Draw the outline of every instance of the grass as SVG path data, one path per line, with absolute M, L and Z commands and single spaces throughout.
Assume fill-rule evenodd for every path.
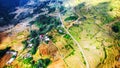
M 69 32 L 77 39 L 75 40 L 79 40 L 77 41 L 81 40 L 80 36 L 80 32 L 84 30 L 79 26 L 80 27 L 73 26 L 69 28 Z
M 85 64 L 84 63 L 83 64 L 84 60 L 78 49 L 74 49 L 76 50 L 72 52 L 71 52 L 70 56 L 69 56 L 64 59 L 66 64 L 69 66 L 67 67 L 73 68 L 77 68 L 77 67 L 81 68 L 85 68 Z M 74 52 L 74 54 L 72 53 Z

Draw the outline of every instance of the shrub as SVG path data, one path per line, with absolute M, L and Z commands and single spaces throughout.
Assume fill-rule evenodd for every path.
M 23 63 L 26 64 L 30 64 L 33 59 L 33 57 L 31 57 L 23 59 Z
M 24 46 L 23 50 L 27 48 L 28 45 L 27 40 L 23 40 L 25 41 L 22 41 L 22 43 Z
M 70 39 L 70 35 L 67 34 L 63 36 L 65 37 L 63 38 Z
M 116 22 L 113 26 L 112 24 L 112 30 L 116 33 L 120 32 L 120 22 Z

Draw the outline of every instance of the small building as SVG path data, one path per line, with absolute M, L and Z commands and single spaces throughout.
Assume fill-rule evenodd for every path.
M 28 46 L 26 47 L 30 48 L 34 45 L 32 44 L 28 44 Z
M 6 53 L 11 54 L 12 54 L 12 56 L 8 62 L 5 64 L 11 64 L 15 59 L 17 55 L 17 52 L 15 51 L 9 51 Z
M 14 60 L 16 58 L 12 58 L 5 64 L 11 64 Z
M 64 31 L 61 29 L 60 29 L 57 31 L 61 34 L 64 34 Z
M 44 36 L 45 35 L 39 35 L 39 38 L 42 40 Z
M 17 52 L 11 52 L 13 56 L 17 56 Z
M 46 42 L 50 40 L 51 39 L 47 36 L 45 36 L 44 39 Z
M 11 55 L 17 56 L 17 52 L 15 51 L 7 51 L 8 54 L 13 54 Z

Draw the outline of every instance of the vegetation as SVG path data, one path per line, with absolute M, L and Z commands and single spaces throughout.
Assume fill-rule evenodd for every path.
M 0 58 L 4 56 L 4 54 L 11 48 L 9 47 L 5 48 L 7 49 L 1 50 L 0 51 Z
M 74 21 L 78 19 L 78 16 L 76 15 L 72 16 L 70 16 L 64 19 L 66 20 L 63 21 Z
M 116 22 L 116 23 L 112 25 L 112 30 L 116 33 L 120 32 L 120 22 Z
M 31 30 L 30 33 L 30 38 L 34 38 L 38 35 L 36 30 Z
M 65 32 L 64 28 L 60 27 L 57 28 L 58 33 L 63 34 L 65 34 Z
M 33 68 L 41 68 L 39 67 L 43 68 L 47 68 L 47 67 L 51 62 L 51 60 L 47 58 L 45 59 L 39 59 L 33 66 Z
M 117 23 L 113 24 L 111 28 L 112 28 L 112 31 L 116 33 L 116 37 L 115 35 L 116 39 L 120 40 L 120 22 L 115 22 Z
M 32 57 L 27 57 L 29 58 L 26 58 L 22 60 L 24 64 L 31 64 L 33 59 Z
M 12 58 L 16 58 L 16 56 L 14 55 L 12 55 Z
M 32 40 L 33 47 L 31 48 L 30 52 L 33 56 L 35 54 L 39 45 L 39 40 L 35 38 L 35 39 Z
M 71 47 L 71 49 L 75 49 L 71 46 L 70 42 L 69 44 L 65 45 L 65 47 L 68 51 Z
M 23 50 L 25 50 L 26 49 L 28 45 L 27 40 L 23 40 L 25 41 L 22 41 L 22 43 L 24 46 Z
M 70 39 L 70 35 L 68 34 L 66 34 L 65 33 L 64 38 L 69 39 Z
M 50 8 L 49 9 L 48 7 L 49 11 L 48 13 L 52 13 L 55 12 L 56 8 L 54 7 Z
M 54 17 L 42 15 L 43 16 L 40 16 L 38 20 L 34 23 L 39 29 L 38 34 L 44 34 L 52 29 L 52 28 L 56 28 L 60 23 L 59 19 L 58 19 Z
M 112 36 L 112 41 L 110 41 L 106 40 L 106 38 L 111 40 L 111 36 L 108 35 L 108 31 L 105 30 L 107 30 L 106 25 L 113 24 L 111 28 L 115 33 L 112 33 L 119 39 L 120 39 L 120 22 L 117 22 L 113 23 L 114 21 L 118 21 L 118 20 L 120 17 L 120 10 L 119 12 L 120 5 L 119 7 L 120 1 L 118 0 L 107 0 L 109 1 L 103 0 L 97 1 L 93 0 L 90 2 L 86 2 L 88 1 L 83 2 L 84 0 L 82 2 L 82 3 L 70 6 L 71 5 L 69 2 L 69 7 L 65 2 L 65 6 L 67 6 L 67 10 L 63 5 L 59 6 L 59 10 L 62 15 L 61 14 L 61 18 L 65 18 L 63 24 L 68 31 L 72 35 L 73 39 L 69 34 L 66 34 L 66 32 L 62 26 L 59 27 L 59 25 L 61 25 L 59 18 L 52 16 L 52 12 L 54 16 L 54 12 L 56 11 L 56 5 L 55 5 L 51 7 L 47 6 L 41 6 L 48 10 L 48 14 L 42 15 L 41 14 L 38 18 L 37 16 L 37 20 L 31 22 L 31 25 L 35 25 L 38 29 L 30 31 L 30 34 L 28 39 L 33 39 L 31 40 L 26 40 L 22 41 L 22 43 L 24 46 L 24 50 L 26 49 L 26 51 L 24 51 L 20 52 L 23 54 L 27 52 L 28 52 L 29 49 L 30 54 L 34 55 L 35 59 L 39 54 L 37 53 L 36 55 L 36 52 L 40 43 L 41 43 L 41 40 L 39 40 L 39 35 L 43 34 L 43 35 L 47 33 L 49 35 L 49 38 L 52 40 L 51 43 L 48 43 L 49 45 L 54 44 L 56 45 L 57 49 L 57 51 L 59 50 L 60 52 L 60 54 L 63 58 L 63 60 L 65 59 L 69 60 L 66 64 L 69 68 L 70 67 L 73 66 L 72 63 L 70 66 L 69 65 L 70 62 L 73 63 L 74 59 L 76 60 L 76 58 L 78 59 L 77 62 L 75 63 L 73 64 L 77 65 L 77 63 L 78 62 L 81 62 L 79 63 L 78 64 L 83 68 L 85 68 L 84 66 L 86 66 L 88 60 L 90 68 L 96 68 L 93 66 L 97 66 L 97 64 L 104 65 L 104 64 L 108 64 L 106 67 L 111 67 L 108 65 L 111 64 L 110 61 L 105 60 L 111 58 L 113 63 L 114 61 L 114 56 L 117 55 L 117 49 L 112 49 L 117 47 L 113 45 L 115 44 L 113 43 L 117 43 L 116 45 L 120 46 L 119 41 L 118 39 L 117 42 L 115 38 L 114 41 Z M 20 57 L 18 61 L 22 61 L 24 65 L 25 63 L 25 68 L 47 68 L 47 67 L 51 62 L 51 60 L 49 58 L 36 60 L 32 60 L 34 59 L 33 57 L 21 58 L 23 57 L 18 55 L 19 58 Z M 4 56 L 3 55 L 11 48 L 7 48 L 3 50 L 0 50 L 0 58 Z M 51 51 L 51 52 L 55 52 L 54 53 L 49 56 L 53 59 L 53 57 L 54 55 L 59 53 L 58 51 L 57 53 L 55 48 L 55 51 Z M 45 10 L 41 10 L 37 9 L 34 11 L 36 15 L 38 13 L 41 11 L 42 12 Z M 32 47 L 27 49 L 25 48 L 27 48 L 29 44 L 32 44 Z M 48 49 L 50 48 L 46 46 L 46 47 L 42 49 Z M 51 31 L 53 29 L 55 30 L 51 32 L 50 32 L 50 36 L 49 33 L 47 32 Z M 16 41 L 12 41 L 12 43 L 17 43 Z M 77 46 L 76 42 L 80 45 L 81 46 Z M 12 56 L 12 58 L 14 58 L 18 56 Z M 20 36 L 22 34 L 20 33 L 17 35 Z M 76 0 L 76 4 L 78 1 L 80 0 Z M 81 47 L 83 49 L 83 53 L 81 49 Z M 13 46 L 12 48 L 14 49 L 15 47 Z M 70 22 L 71 23 L 66 23 L 66 22 Z M 101 41 L 103 41 L 102 43 L 101 45 Z M 45 52 L 47 51 L 49 50 L 45 50 Z M 100 68 L 104 68 L 104 67 L 100 67 Z M 47 4 L 47 3 L 48 2 L 44 3 Z M 86 56 L 87 60 L 85 58 Z M 24 68 L 24 66 L 23 64 L 23 68 Z M 7 68 L 10 66 L 6 67 Z M 74 68 L 76 67 L 71 67 Z M 113 50 L 113 54 L 112 52 Z M 85 56 L 84 54 L 85 52 Z M 83 63 L 83 67 L 82 66 Z
M 87 3 L 84 2 L 75 7 L 76 14 L 79 14 L 81 22 L 82 21 L 85 19 L 90 19 L 97 20 L 101 20 L 102 22 L 102 24 L 101 25 L 109 23 L 115 20 L 115 17 L 107 13 L 109 12 L 113 12 L 112 8 L 114 7 L 110 6 L 110 2 L 103 2 L 98 4 L 94 6 L 93 5 L 89 5 L 89 7 L 85 5 Z
M 60 12 L 64 11 L 65 9 L 65 7 L 63 6 L 60 7 Z

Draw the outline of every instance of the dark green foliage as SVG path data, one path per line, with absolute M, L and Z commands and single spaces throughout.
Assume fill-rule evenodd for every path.
M 43 64 L 43 59 L 39 59 L 33 66 L 33 68 L 41 68 L 39 67 L 45 68 Z
M 16 58 L 16 56 L 12 55 L 12 58 Z
M 78 18 L 77 14 L 76 16 L 70 16 L 66 18 L 65 17 L 65 21 L 74 21 L 78 19 Z
M 33 66 L 33 68 L 41 68 L 39 67 L 43 68 L 47 68 L 47 67 L 51 62 L 51 60 L 47 58 L 45 59 L 39 59 Z
M 30 51 L 30 52 L 33 56 L 36 52 L 37 50 L 37 48 L 33 46 Z
M 39 40 L 38 39 L 34 39 L 30 42 L 34 45 L 33 46 L 30 51 L 30 52 L 33 56 L 36 52 L 39 45 Z
M 67 34 L 63 36 L 65 37 L 63 38 L 70 39 L 70 35 Z
M 82 62 L 86 65 L 86 61 Z
M 104 52 L 104 59 L 108 58 L 107 57 L 107 53 L 105 47 L 103 48 Z
M 116 33 L 120 31 L 119 30 L 118 26 L 112 26 L 112 30 Z
M 65 48 L 68 50 L 71 49 L 75 50 L 74 49 L 71 45 L 72 44 L 68 44 L 66 46 L 65 44 Z
M 48 8 L 49 10 L 48 14 L 49 13 L 51 13 L 55 12 L 56 8 L 54 7 Z
M 40 45 L 39 44 L 39 40 L 35 38 L 34 40 L 33 38 L 33 44 L 36 46 Z
M 5 53 L 9 50 L 10 50 L 10 47 L 5 48 L 7 49 L 1 50 L 0 51 L 0 58 L 4 56 Z
M 112 24 L 112 30 L 116 33 L 120 32 L 120 22 L 116 22 L 113 26 Z
M 51 62 L 52 61 L 48 58 L 44 59 L 44 62 L 47 67 Z
M 63 6 L 60 7 L 60 12 L 64 11 L 65 9 L 65 7 Z
M 52 28 L 56 28 L 60 23 L 59 19 L 58 19 L 54 17 L 42 15 L 43 16 L 40 16 L 38 20 L 34 23 L 39 29 L 40 30 L 36 32 L 39 34 L 44 34 L 52 29 Z
M 37 22 L 37 20 L 34 24 L 39 28 L 42 28 L 43 26 L 41 22 Z
M 70 49 L 69 45 L 65 45 L 65 47 L 68 51 Z
M 27 48 L 28 45 L 27 40 L 23 40 L 25 41 L 22 41 L 22 43 L 24 46 L 23 50 Z
M 120 48 L 120 43 L 118 45 Z
M 37 36 L 38 35 L 36 30 L 31 30 L 30 33 L 30 37 L 33 38 Z
M 51 38 L 49 39 L 53 39 L 53 36 L 51 35 L 47 37 Z

